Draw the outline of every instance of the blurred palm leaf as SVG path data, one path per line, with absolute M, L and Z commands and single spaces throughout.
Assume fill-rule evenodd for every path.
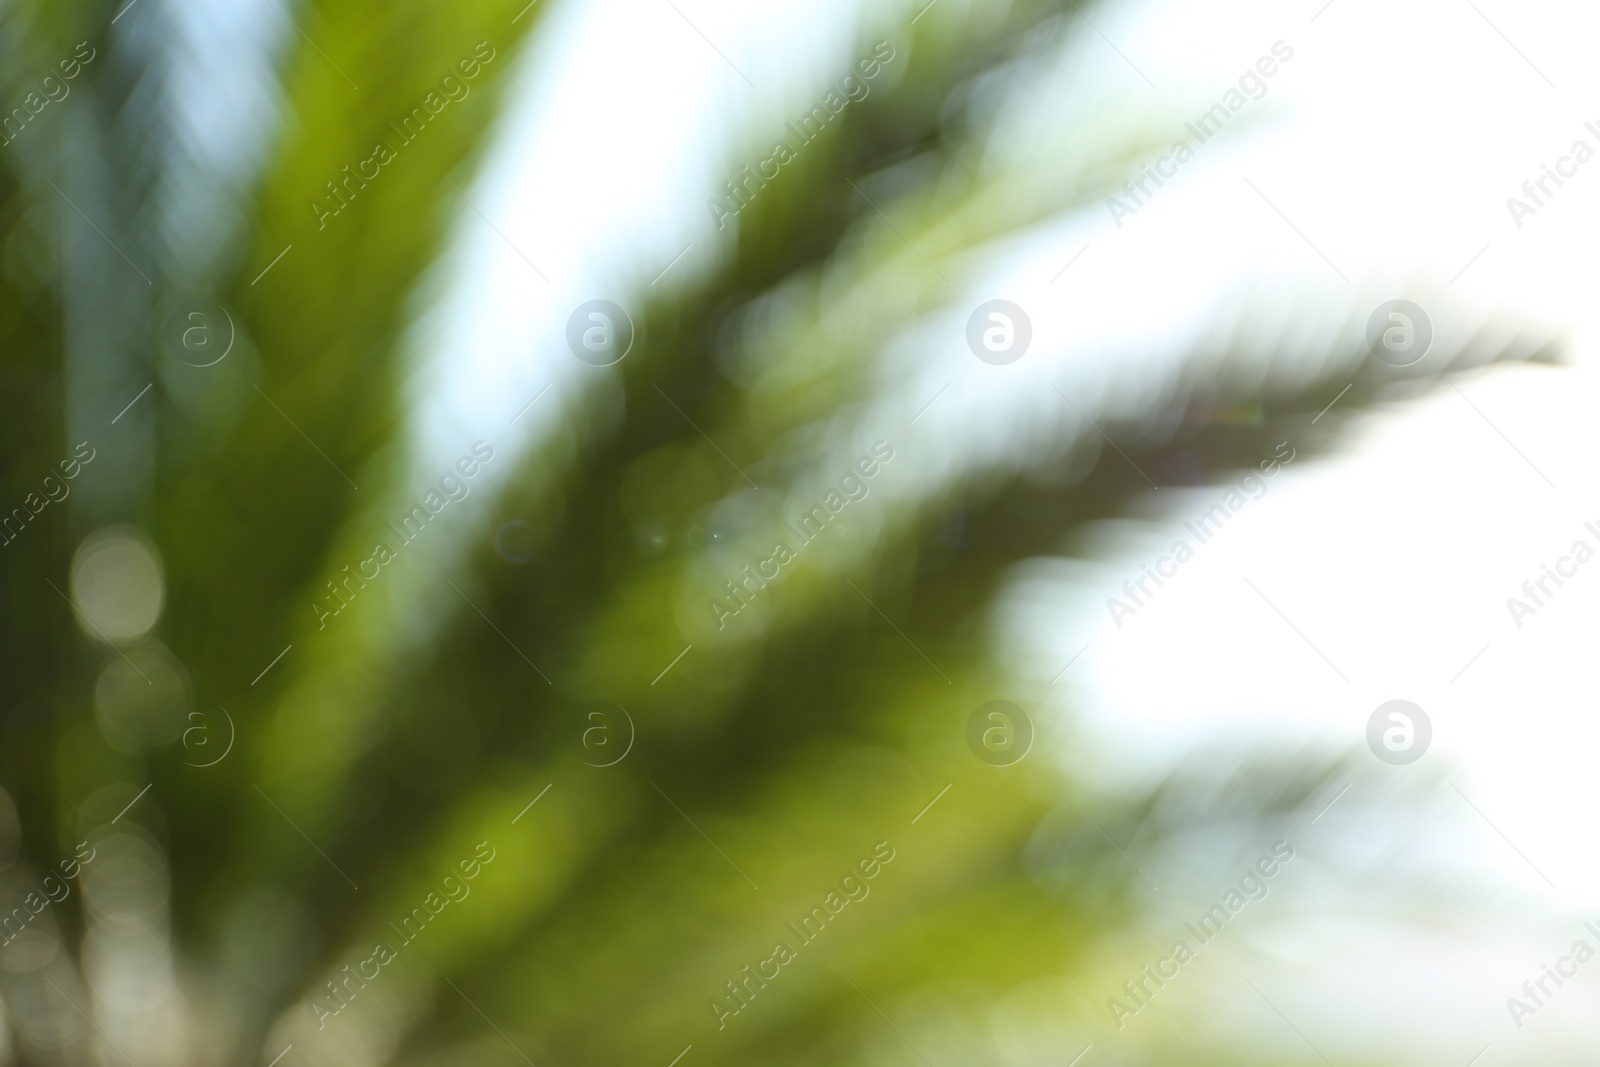
M 153 843 L 170 870 L 171 932 L 193 1058 L 265 1063 L 287 1044 L 316 1061 L 668 1062 L 689 1044 L 696 1063 L 989 1060 L 992 1006 L 1030 981 L 1064 982 L 1062 1013 L 1086 1020 L 1102 1009 L 1087 968 L 1096 944 L 1135 921 L 1144 887 L 1134 862 L 1162 838 L 1214 819 L 1275 826 L 1314 793 L 1319 774 L 1284 771 L 1239 813 L 1195 809 L 1199 785 L 1181 779 L 1133 802 L 1089 805 L 1044 754 L 1062 733 L 1041 721 L 1040 756 L 1001 770 L 976 762 L 963 740 L 967 714 L 992 697 L 1037 698 L 988 648 L 984 616 L 1016 563 L 1070 552 L 1076 530 L 1123 511 L 1177 447 L 1211 471 L 1249 465 L 1330 401 L 1356 373 L 1355 353 L 1252 348 L 1242 321 L 1219 311 L 1232 357 L 1208 365 L 1206 345 L 1138 401 L 1107 406 L 1093 432 L 1063 404 L 1050 455 L 955 471 L 921 496 L 878 489 L 882 517 L 809 552 L 726 637 L 687 643 L 682 604 L 762 545 L 778 500 L 836 477 L 837 441 L 862 437 L 885 395 L 873 357 L 909 323 L 947 310 L 952 290 L 939 271 L 1092 199 L 1112 168 L 1146 148 L 1139 134 L 1083 141 L 1075 171 L 1041 184 L 1022 166 L 987 166 L 978 90 L 1003 74 L 1024 79 L 1084 26 L 1070 1 L 944 12 L 913 29 L 902 74 L 845 115 L 738 218 L 738 242 L 724 263 L 639 310 L 640 344 L 618 368 L 623 420 L 594 397 L 560 414 L 572 435 L 525 455 L 499 450 L 518 469 L 449 586 L 408 553 L 412 601 L 378 583 L 325 633 L 307 606 L 369 552 L 387 503 L 407 493 L 403 335 L 453 216 L 476 212 L 463 191 L 519 47 L 547 6 L 485 0 L 444 8 L 331 1 L 295 11 L 280 64 L 289 120 L 273 141 L 214 299 L 236 311 L 241 351 L 205 391 L 186 393 L 160 339 L 168 310 L 194 294 L 155 207 L 162 153 L 175 154 L 161 102 L 138 97 L 138 76 L 162 72 L 161 8 L 81 16 L 114 55 L 89 73 L 91 122 L 44 144 L 88 143 L 119 180 L 84 213 L 116 220 L 94 267 L 66 267 L 61 288 L 29 256 L 49 254 L 39 215 L 68 216 L 38 176 L 57 173 L 49 151 L 4 172 L 7 498 L 25 495 L 83 417 L 72 374 L 112 381 L 94 414 L 153 379 L 161 383 L 122 429 L 153 440 L 122 493 L 100 491 L 71 528 L 58 508 L 4 556 L 10 737 L 4 768 L 28 861 L 47 868 L 83 837 Z M 108 518 L 140 522 L 161 546 L 170 597 L 161 637 L 194 678 L 196 708 L 227 707 L 238 734 L 227 764 L 197 772 L 180 744 L 143 758 L 113 750 L 92 726 L 97 655 L 72 640 L 71 608 L 39 576 L 63 575 L 76 537 Z M 896 852 L 870 891 L 721 1029 L 708 1005 L 779 939 L 881 840 Z M 59 327 L 76 281 L 101 284 L 123 255 L 155 275 L 149 297 L 104 309 L 127 335 L 120 365 L 73 369 Z M 309 207 L 485 41 L 494 53 L 463 98 L 322 225 Z M 496 856 L 457 903 L 330 1019 L 310 1005 L 413 910 L 484 840 Z M 46 997 L 45 977 L 67 982 L 70 955 L 6 983 L 28 1061 L 67 1060 L 98 1040 Z M 602 770 L 581 759 L 590 701 L 624 707 L 638 733 L 628 757 Z M 154 1054 L 168 1046 L 111 1006 L 92 975 L 69 993 L 106 1031 Z M 53 33 L 12 10 L 7 47 L 48 56 Z M 514 520 L 532 535 L 526 563 L 495 553 L 492 532 Z M 68 946 L 98 921 L 93 911 L 63 922 Z M 392 609 L 425 604 L 426 639 Z M 685 545 L 691 528 L 734 547 Z M 118 816 L 152 782 L 140 816 Z M 672 533 L 663 551 L 641 529 Z

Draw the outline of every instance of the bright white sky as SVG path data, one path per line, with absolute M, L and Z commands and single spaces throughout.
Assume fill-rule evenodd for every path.
M 1299 854 L 1253 907 L 1121 1033 L 1097 1021 L 1105 996 L 1157 955 L 1271 843 L 1220 838 L 1151 857 L 1146 936 L 1107 947 L 1097 987 L 1018 991 L 996 1015 L 995 1036 L 1017 1061 L 1062 1064 L 1090 1041 L 1089 1067 L 1171 1032 L 1201 1043 L 1229 1031 L 1267 1058 L 1313 1057 L 1286 1018 L 1327 1058 L 1466 1064 L 1591 1062 L 1600 1051 L 1596 962 L 1518 1031 L 1504 1003 L 1600 917 L 1600 852 L 1590 845 L 1597 724 L 1592 693 L 1600 560 L 1589 564 L 1518 630 L 1504 602 L 1568 548 L 1600 510 L 1588 432 L 1600 389 L 1594 378 L 1600 157 L 1584 166 L 1518 229 L 1504 203 L 1581 138 L 1600 151 L 1595 9 L 1540 0 L 1140 1 L 1085 9 L 1095 24 L 998 107 L 983 166 L 1045 184 L 1074 171 L 1099 127 L 1175 137 L 1279 39 L 1294 49 L 1268 91 L 1120 229 L 1098 203 L 951 264 L 949 308 L 910 322 L 878 353 L 880 397 L 837 435 L 846 461 L 862 440 L 892 435 L 900 455 L 879 499 L 933 496 L 948 479 L 1029 467 L 1081 432 L 1054 385 L 1095 418 L 1149 412 L 1188 364 L 1224 348 L 1261 375 L 1355 372 L 1366 315 L 1382 300 L 1409 297 L 1430 310 L 1442 352 L 1478 336 L 1564 337 L 1570 366 L 1494 368 L 1338 423 L 1338 447 L 1321 456 L 1308 448 L 1122 628 L 1104 608 L 1235 476 L 1208 470 L 1209 489 L 1155 491 L 1086 539 L 1092 560 L 1038 559 L 1017 567 L 994 607 L 993 642 L 1029 694 L 1049 753 L 1106 794 L 1143 789 L 1177 767 L 1225 781 L 1243 758 L 1352 757 L 1349 789 L 1321 819 L 1283 827 Z M 728 255 L 733 230 L 715 230 L 706 197 L 881 36 L 905 53 L 905 26 L 926 1 L 538 0 L 549 9 L 517 63 L 507 107 L 468 195 L 495 227 L 461 204 L 450 247 L 417 295 L 411 402 L 415 484 L 429 483 L 478 437 L 510 456 L 560 439 L 579 400 L 616 390 L 616 373 L 578 364 L 563 343 L 570 310 L 597 296 L 635 307 L 670 263 L 663 285 L 681 284 Z M 237 182 L 268 137 L 271 55 L 291 36 L 272 3 L 169 5 L 187 58 L 173 70 L 191 147 Z M 1024 305 L 1034 322 L 1033 349 L 1008 368 L 975 362 L 962 336 L 971 308 L 997 295 Z M 1367 716 L 1394 697 L 1416 701 L 1433 719 L 1433 748 L 1411 767 L 1383 766 L 1364 749 Z M 175 178 L 175 226 L 216 232 L 213 202 L 188 199 L 215 179 Z M 416 586 L 435 609 L 401 615 L 437 619 L 454 592 Z M 415 494 L 408 487 L 373 509 L 380 522 Z M 954 17 L 964 0 L 939 0 L 922 19 Z
M 950 312 L 911 323 L 883 352 L 883 397 L 858 428 L 916 411 L 944 385 L 956 384 L 905 436 L 902 496 L 922 495 L 959 471 L 1019 466 L 1067 431 L 1053 382 L 1095 415 L 1147 405 L 1203 338 L 1218 334 L 1252 358 L 1355 365 L 1367 312 L 1394 296 L 1424 303 L 1446 349 L 1492 320 L 1568 338 L 1573 367 L 1492 369 L 1368 411 L 1344 425 L 1333 455 L 1300 457 L 1119 630 L 1102 605 L 1221 490 L 1153 491 L 1134 519 L 1105 527 L 1093 562 L 1038 561 L 1018 568 L 995 616 L 995 641 L 1042 691 L 1041 721 L 1074 716 L 1065 762 L 1091 741 L 1096 761 L 1076 769 L 1110 792 L 1139 787 L 1205 751 L 1220 775 L 1244 752 L 1359 756 L 1353 789 L 1319 823 L 1284 830 L 1302 852 L 1262 905 L 1126 1032 L 1102 1034 L 1085 1014 L 1080 1043 L 1105 1042 L 1083 1065 L 1161 1029 L 1235 1028 L 1273 1055 L 1311 1055 L 1244 981 L 1247 977 L 1328 1057 L 1380 1056 L 1461 1063 L 1574 1062 L 1600 1051 L 1592 1016 L 1599 964 L 1518 1032 L 1503 1003 L 1600 915 L 1600 853 L 1588 845 L 1595 726 L 1590 648 L 1600 583 L 1597 561 L 1518 631 L 1504 601 L 1564 550 L 1600 512 L 1586 432 L 1597 396 L 1590 359 L 1600 161 L 1589 164 L 1518 230 L 1504 202 L 1582 136 L 1596 93 L 1594 11 L 1574 5 L 1474 0 L 1184 4 L 1155 0 L 1089 12 L 1100 30 L 1072 44 L 1073 67 L 1019 95 L 997 120 L 992 167 L 1067 165 L 1066 116 L 1092 109 L 1175 135 L 1280 38 L 1295 50 L 1248 113 L 1257 125 L 1211 144 L 1121 230 L 1097 204 L 955 267 Z M 615 379 L 573 361 L 561 338 L 571 308 L 599 295 L 628 305 L 686 247 L 669 277 L 680 283 L 728 252 L 704 205 L 749 140 L 775 128 L 855 59 L 857 20 L 879 23 L 891 40 L 920 5 L 778 4 L 666 0 L 541 0 L 551 6 L 517 72 L 515 94 L 470 197 L 505 237 L 463 207 L 451 249 L 422 295 L 414 339 L 416 479 L 429 482 L 474 437 L 524 449 L 562 431 L 564 406 Z M 1227 869 L 1171 862 L 1150 901 L 1152 937 L 1106 959 L 1107 993 L 1231 879 Z M 961 332 L 971 307 L 999 293 L 1031 310 L 1035 350 L 1008 369 L 976 364 Z M 1362 732 L 1372 708 L 1397 696 L 1418 702 L 1433 719 L 1434 748 L 1415 766 L 1390 769 L 1366 754 Z M 512 428 L 509 420 L 547 384 L 552 390 Z M 1044 684 L 1086 644 L 1084 657 L 1052 688 Z M 1049 281 L 1087 243 L 1083 262 Z

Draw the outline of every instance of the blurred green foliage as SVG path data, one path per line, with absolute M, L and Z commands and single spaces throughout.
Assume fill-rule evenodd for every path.
M 634 502 L 677 531 L 742 484 L 736 465 L 784 477 L 797 431 L 866 400 L 871 355 L 892 329 L 943 301 L 945 284 L 902 246 L 849 240 L 875 211 L 853 188 L 914 159 L 931 175 L 901 221 L 936 260 L 1031 224 L 1089 194 L 1068 184 L 1056 199 L 1021 199 L 964 163 L 971 133 L 944 120 L 952 92 L 1023 57 L 1030 35 L 1076 26 L 1074 4 L 1028 1 L 925 20 L 902 42 L 905 72 L 846 113 L 740 217 L 735 254 L 698 282 L 663 291 L 636 315 L 643 342 L 620 367 L 626 419 L 575 411 L 572 454 L 499 455 L 520 468 L 452 592 L 432 605 L 440 629 L 418 650 L 382 607 L 309 643 L 312 599 L 372 542 L 369 507 L 404 476 L 402 330 L 468 182 L 525 38 L 553 5 L 543 0 L 512 26 L 522 0 L 320 2 L 297 9 L 280 66 L 286 116 L 251 192 L 251 215 L 206 294 L 234 311 L 250 380 L 235 380 L 222 418 L 180 401 L 160 366 L 166 312 L 193 289 L 167 275 L 150 169 L 176 147 L 141 79 L 161 78 L 156 14 L 91 5 L 13 6 L 3 16 L 8 99 L 32 76 L 27 63 L 86 36 L 106 53 L 70 104 L 84 115 L 41 129 L 30 157 L 0 155 L 3 505 L 20 499 L 68 449 L 67 272 L 54 236 L 81 223 L 46 180 L 79 159 L 103 159 L 114 195 L 85 208 L 106 233 L 96 270 L 118 270 L 122 253 L 155 278 L 143 310 L 104 309 L 128 339 L 126 381 L 159 383 L 121 429 L 153 426 L 149 478 L 133 502 L 106 516 L 53 507 L 0 555 L 5 732 L 0 774 L 20 813 L 25 858 L 46 867 L 154 782 L 121 829 L 151 835 L 170 864 L 172 935 L 183 972 L 214 1000 L 191 1024 L 218 1035 L 217 1061 L 266 1062 L 285 1012 L 332 1043 L 300 1054 L 340 1063 L 342 1012 L 320 1032 L 305 1001 L 363 958 L 483 840 L 496 857 L 351 1007 L 392 1006 L 381 1047 L 407 1062 L 666 1063 L 692 1043 L 690 1067 L 718 1063 L 989 1062 L 989 1013 L 1015 989 L 1045 981 L 1069 1017 L 1097 1012 L 1100 987 L 1070 978 L 1095 941 L 1135 920 L 1139 877 L 1108 842 L 1150 844 L 1152 812 L 1185 808 L 1163 791 L 1088 822 L 1062 799 L 1075 791 L 1042 756 L 1003 769 L 980 764 L 964 746 L 967 713 L 998 694 L 1029 702 L 988 658 L 981 625 L 996 586 L 1016 561 L 1062 550 L 1075 527 L 1114 513 L 1147 483 L 1122 463 L 1075 464 L 1012 483 L 954 487 L 936 507 L 897 516 L 855 588 L 808 575 L 780 599 L 765 638 L 700 651 L 654 682 L 683 644 L 671 608 L 693 553 L 641 551 Z M 238 737 L 225 763 L 196 770 L 181 744 L 137 757 L 110 748 L 93 723 L 94 681 L 109 655 L 85 640 L 60 594 L 77 540 L 106 518 L 140 524 L 161 548 L 169 597 L 159 636 L 191 674 L 195 709 L 227 708 Z M 848 344 L 822 350 L 815 322 L 789 339 L 787 386 L 753 395 L 730 382 L 713 357 L 728 319 L 751 300 L 844 263 L 894 306 Z M 323 227 L 309 205 L 482 41 L 495 50 L 472 89 Z M 721 1030 L 709 1006 L 879 841 L 896 853 L 856 901 Z M 1327 401 L 1321 387 L 1269 407 L 1259 425 L 1190 426 L 1182 443 L 1215 468 L 1265 453 L 1283 419 Z M 606 769 L 582 761 L 583 710 L 598 699 L 626 708 L 638 732 L 629 757 Z M 492 533 L 508 520 L 528 523 L 531 560 L 515 564 L 493 551 Z M 1315 773 L 1295 789 L 1252 797 L 1249 818 L 1279 818 L 1315 786 Z M 885 1019 L 940 1042 L 914 1050 Z M 296 652 L 253 685 L 280 648 Z M 64 918 L 68 946 L 84 924 Z

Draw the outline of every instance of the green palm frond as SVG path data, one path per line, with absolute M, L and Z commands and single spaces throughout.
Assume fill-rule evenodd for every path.
M 310 606 L 372 550 L 409 483 L 407 338 L 456 218 L 477 213 L 467 190 L 517 66 L 552 5 L 486 0 L 445 6 L 327 0 L 284 12 L 283 117 L 242 214 L 223 279 L 179 281 L 157 208 L 161 154 L 180 151 L 138 76 L 159 74 L 158 14 L 77 13 L 109 56 L 89 77 L 71 157 L 114 160 L 115 191 L 96 200 L 151 290 L 105 311 L 124 338 L 115 367 L 74 365 L 63 325 L 84 306 L 67 288 L 97 273 L 61 260 L 48 226 L 63 211 L 35 163 L 0 156 L 0 332 L 6 359 L 4 505 L 32 491 L 83 417 L 84 376 L 111 398 L 157 383 L 129 424 L 149 431 L 89 511 L 51 508 L 0 554 L 7 737 L 0 774 L 20 815 L 0 844 L 45 869 L 84 837 L 130 836 L 166 859 L 172 953 L 195 998 L 185 1024 L 216 1061 L 266 1062 L 288 1043 L 312 1061 L 666 1063 L 692 1044 L 693 1064 L 915 1061 L 937 1037 L 936 1063 L 994 1058 L 987 1019 L 1017 989 L 1061 989 L 1066 1033 L 1093 1031 L 1096 947 L 1137 925 L 1148 880 L 1136 862 L 1171 838 L 1215 822 L 1269 829 L 1299 815 L 1344 766 L 1261 767 L 1235 812 L 1208 808 L 1198 773 L 1120 799 L 1092 798 L 1062 769 L 1074 722 L 1040 715 L 1029 759 L 992 767 L 968 750 L 968 717 L 992 698 L 1040 708 L 1049 688 L 1013 673 L 993 646 L 991 612 L 1022 563 L 1079 554 L 1085 530 L 1147 502 L 1147 476 L 1180 449 L 1211 474 L 1251 465 L 1289 434 L 1304 451 L 1333 450 L 1343 413 L 1386 395 L 1352 352 L 1253 344 L 1241 317 L 1218 311 L 1225 356 L 1186 364 L 1093 434 L 1066 409 L 1045 454 L 959 471 L 925 492 L 887 488 L 917 457 L 879 458 L 878 484 L 724 626 L 710 603 L 774 542 L 795 502 L 839 479 L 839 449 L 895 435 L 872 426 L 886 396 L 879 354 L 913 325 L 952 311 L 960 273 L 1005 243 L 1095 202 L 1153 135 L 1072 122 L 1009 162 L 997 159 L 979 98 L 999 85 L 1039 85 L 1086 26 L 1076 4 L 1034 0 L 940 12 L 900 39 L 901 65 L 738 212 L 736 237 L 706 272 L 641 301 L 638 346 L 615 370 L 615 395 L 572 400 L 541 445 L 495 449 L 505 488 L 491 509 L 399 558 L 329 627 Z M 89 647 L 59 587 L 80 537 L 109 520 L 138 523 L 161 549 L 168 598 L 159 639 L 183 667 L 208 732 L 226 707 L 232 745 L 225 763 L 198 770 L 186 743 L 132 755 L 96 728 L 95 679 L 112 652 Z M 239 350 L 205 385 L 172 360 L 171 309 L 200 298 L 228 310 Z M 13 9 L 1 35 L 12 54 L 46 54 L 60 32 Z M 59 907 L 66 968 L 97 916 Z M 76 1062 L 88 1036 L 59 1050 L 24 1040 L 25 1062 Z M 1458 360 L 1540 357 L 1539 344 L 1471 347 Z M 527 541 L 513 558 L 494 539 L 511 522 Z M 34 996 L 39 983 L 8 978 L 0 997 Z M 797 929 L 816 904 L 827 913 L 814 940 Z M 149 784 L 148 817 L 121 819 Z M 1338 414 L 1310 423 L 1353 380 Z

